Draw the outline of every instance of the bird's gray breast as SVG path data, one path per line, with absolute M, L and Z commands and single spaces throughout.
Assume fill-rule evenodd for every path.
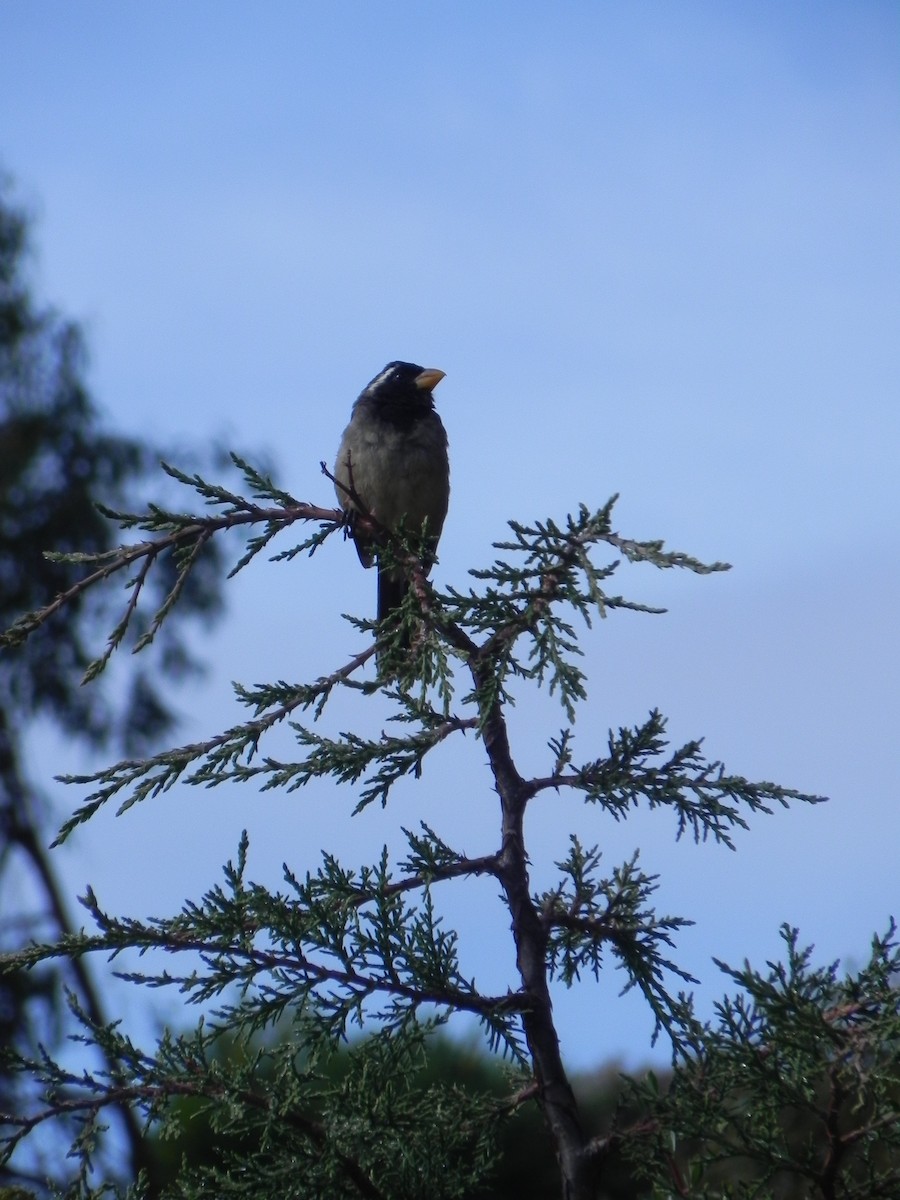
M 418 531 L 426 520 L 431 533 L 437 538 L 446 515 L 449 489 L 449 473 L 446 433 L 436 412 L 427 411 L 406 424 L 386 420 L 358 405 L 342 441 L 335 472 L 338 479 L 352 487 L 368 509 L 382 525 L 395 529 L 401 526 Z

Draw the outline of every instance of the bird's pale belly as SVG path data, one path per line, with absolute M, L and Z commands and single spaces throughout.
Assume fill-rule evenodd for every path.
M 389 436 L 369 441 L 353 468 L 354 486 L 361 498 L 379 522 L 389 528 L 397 528 L 401 522 L 408 528 L 417 528 L 427 518 L 430 526 L 442 521 L 446 509 L 441 497 L 447 482 L 435 477 L 435 451 L 430 439 L 422 439 L 418 444 L 409 438 L 409 431 L 395 434 L 393 430 Z

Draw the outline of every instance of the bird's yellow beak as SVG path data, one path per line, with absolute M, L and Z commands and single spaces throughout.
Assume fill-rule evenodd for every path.
M 431 392 L 445 376 L 445 372 L 438 369 L 424 369 L 414 380 L 416 387 L 426 391 Z

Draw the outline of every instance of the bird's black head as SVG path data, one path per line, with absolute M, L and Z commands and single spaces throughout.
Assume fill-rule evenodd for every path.
M 390 405 L 426 405 L 430 407 L 432 400 L 431 393 L 444 376 L 444 372 L 436 369 L 426 369 L 416 364 L 400 361 L 392 361 L 366 386 L 359 399 L 367 398 Z

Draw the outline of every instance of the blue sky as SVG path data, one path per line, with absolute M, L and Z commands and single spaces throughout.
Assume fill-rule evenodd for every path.
M 703 1005 L 723 989 L 709 957 L 761 960 L 778 952 L 778 922 L 797 923 L 821 959 L 858 958 L 897 905 L 897 663 L 900 337 L 900 11 L 893 3 L 330 3 L 158 2 L 150 6 L 8 0 L 0 9 L 0 159 L 37 219 L 36 289 L 87 328 L 92 390 L 113 425 L 173 445 L 217 439 L 270 457 L 280 482 L 300 498 L 331 503 L 318 463 L 332 457 L 355 394 L 389 358 L 409 358 L 448 372 L 436 396 L 450 436 L 454 490 L 436 578 L 461 585 L 511 518 L 557 516 L 620 491 L 619 530 L 735 565 L 729 576 L 704 579 L 626 570 L 618 586 L 633 598 L 670 607 L 667 617 L 614 616 L 586 637 L 590 698 L 577 730 L 584 758 L 603 749 L 607 727 L 638 722 L 656 704 L 670 717 L 673 739 L 706 734 L 706 751 L 735 771 L 832 796 L 832 804 L 755 821 L 736 852 L 673 843 L 671 823 L 656 815 L 611 827 L 567 798 L 543 798 L 529 819 L 535 884 L 545 883 L 571 829 L 602 846 L 609 870 L 640 845 L 644 867 L 661 875 L 660 908 L 695 918 L 675 957 L 701 977 Z M 354 798 L 323 787 L 289 797 L 183 791 L 88 826 L 60 857 L 73 890 L 90 880 L 112 909 L 162 914 L 210 884 L 248 826 L 254 877 L 276 881 L 283 858 L 302 872 L 327 848 L 362 864 L 420 817 L 472 855 L 495 845 L 496 807 L 478 747 L 443 747 L 421 785 L 400 790 L 388 809 L 349 819 Z M 339 613 L 372 611 L 375 581 L 336 540 L 315 562 L 260 567 L 233 587 L 228 620 L 199 646 L 213 664 L 206 681 L 181 697 L 186 741 L 234 721 L 228 681 L 311 677 L 334 667 L 359 644 Z M 650 1025 L 635 1003 L 617 1001 L 618 980 L 558 998 L 565 1054 L 578 1067 L 615 1055 L 641 1062 Z M 469 901 L 446 900 L 480 980 L 506 986 L 505 923 L 489 891 Z M 552 704 L 523 700 L 512 717 L 524 769 L 546 770 L 545 742 L 562 723 Z M 42 733 L 36 775 L 80 768 L 79 752 Z M 77 798 L 53 790 L 61 809 Z

